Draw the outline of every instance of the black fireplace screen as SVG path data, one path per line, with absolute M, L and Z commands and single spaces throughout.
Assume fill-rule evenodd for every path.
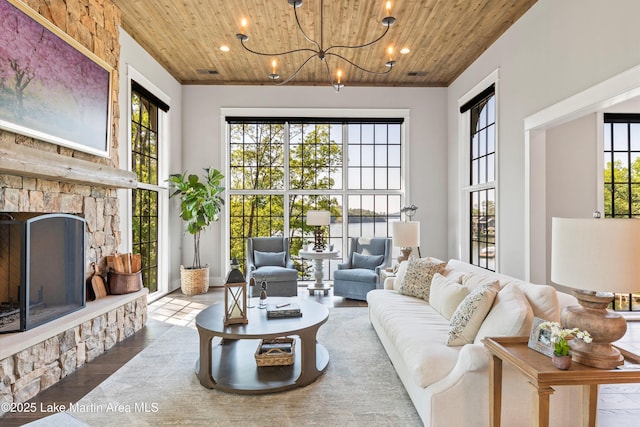
M 77 310 L 85 306 L 85 219 L 76 216 L 64 214 L 0 213 L 0 333 L 22 331 L 32 328 Z

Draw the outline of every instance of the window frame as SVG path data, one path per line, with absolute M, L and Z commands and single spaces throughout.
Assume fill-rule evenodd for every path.
M 623 152 L 627 162 L 627 167 L 630 168 L 632 163 L 633 155 L 640 156 L 640 144 L 636 144 L 636 150 L 633 146 L 633 133 L 631 129 L 632 124 L 640 127 L 640 114 L 636 113 L 604 113 L 602 116 L 602 145 L 599 156 L 602 162 L 600 180 L 602 195 L 603 218 L 613 218 L 639 218 L 640 214 L 633 214 L 632 186 L 640 186 L 640 182 L 633 182 L 630 172 L 624 181 L 616 181 L 613 173 L 611 183 L 604 180 L 604 175 L 607 169 L 607 161 L 615 161 L 616 154 L 622 154 Z M 636 312 L 640 311 L 640 303 L 634 303 L 634 295 L 638 296 L 640 293 L 630 294 L 622 294 L 616 293 L 611 305 L 611 309 L 621 312 Z M 616 212 L 613 195 L 617 183 L 623 185 L 628 193 L 627 200 L 628 208 L 625 214 Z M 626 125 L 627 129 L 626 149 L 616 148 L 616 144 L 614 138 L 616 134 L 615 127 L 616 124 L 621 125 Z M 611 194 L 612 192 L 611 212 L 607 212 L 605 202 L 606 187 L 609 183 L 612 187 Z M 620 308 L 616 302 L 628 297 L 628 308 L 624 309 Z M 610 124 L 611 128 L 608 137 L 610 147 L 608 150 L 606 145 L 607 135 L 607 125 Z
M 409 176 L 409 168 L 406 160 L 409 155 L 409 109 L 368 109 L 364 110 L 356 109 L 333 109 L 329 110 L 321 109 L 263 109 L 241 108 L 221 108 L 222 138 L 225 143 L 222 148 L 222 157 L 225 164 L 229 164 L 230 155 L 228 118 L 232 117 L 240 119 L 257 118 L 269 118 L 283 120 L 287 118 L 297 121 L 332 121 L 349 119 L 359 121 L 386 119 L 391 121 L 401 119 L 402 123 L 400 127 L 401 155 L 400 163 L 402 168 L 400 188 L 394 192 L 402 194 L 401 205 L 410 190 L 408 183 L 405 177 Z M 343 181 L 342 188 L 338 190 L 296 190 L 287 189 L 287 194 L 318 195 L 342 195 L 347 193 L 347 160 L 342 163 L 342 177 Z M 225 212 L 224 241 L 230 242 L 230 214 Z M 341 237 L 342 245 L 338 248 L 343 255 L 348 252 L 348 235 L 345 230 Z M 343 221 L 346 225 L 347 217 L 347 195 L 343 199 Z M 376 190 L 350 190 L 351 194 L 369 194 Z M 230 259 L 230 245 L 225 245 L 224 259 Z M 347 141 L 343 133 L 343 153 L 347 153 Z M 225 195 L 227 206 L 231 195 L 235 191 L 227 191 Z M 289 197 L 285 197 L 285 210 L 288 206 Z M 264 194 L 273 194 L 274 190 L 266 190 Z M 285 157 L 285 164 L 288 172 L 288 157 Z M 285 150 L 285 156 L 289 155 L 288 150 Z M 288 233 L 287 227 L 284 233 Z
M 500 249 L 499 168 L 500 161 L 499 138 L 499 70 L 495 70 L 458 100 L 458 163 L 459 197 L 458 234 L 459 238 L 458 257 L 472 265 L 471 240 L 472 228 L 471 199 L 473 192 L 477 191 L 494 190 L 494 208 L 495 232 L 494 236 L 495 254 L 492 271 L 499 272 L 501 256 Z M 488 90 L 493 85 L 495 127 L 494 134 L 494 180 L 473 185 L 471 183 L 471 115 L 469 103 L 483 99 L 482 93 Z
M 158 159 L 157 186 L 144 183 L 138 183 L 137 188 L 158 191 L 158 240 L 157 269 L 158 279 L 157 291 L 148 295 L 148 302 L 152 302 L 168 293 L 170 289 L 169 279 L 169 189 L 167 181 L 168 177 L 168 150 L 170 139 L 170 114 L 174 114 L 170 110 L 166 112 L 158 108 L 158 148 Z M 127 119 L 126 152 L 123 157 L 126 161 L 126 169 L 132 172 L 132 113 L 131 109 L 132 103 L 133 81 L 147 90 L 149 95 L 155 97 L 154 101 L 164 103 L 167 108 L 171 103 L 171 98 L 133 67 L 129 65 L 127 71 Z M 133 248 L 132 217 L 133 202 L 132 197 L 133 190 L 128 190 L 124 205 L 120 206 L 120 218 L 126 218 L 127 224 L 121 223 L 126 250 L 131 252 Z

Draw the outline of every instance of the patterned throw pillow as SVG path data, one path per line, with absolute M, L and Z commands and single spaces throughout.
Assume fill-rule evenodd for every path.
M 450 327 L 448 339 L 446 344 L 450 346 L 457 346 L 472 343 L 485 318 L 489 312 L 496 296 L 500 290 L 499 281 L 493 283 L 481 286 L 471 291 L 460 304 L 453 315 L 450 320 Z
M 409 259 L 406 273 L 400 286 L 399 293 L 406 295 L 421 298 L 427 301 L 429 300 L 431 281 L 433 277 L 436 273 L 443 273 L 447 263 L 439 261 L 436 262 L 428 258 Z

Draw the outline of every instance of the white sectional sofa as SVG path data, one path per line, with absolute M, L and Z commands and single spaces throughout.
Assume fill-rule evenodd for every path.
M 370 291 L 367 296 L 370 320 L 426 427 L 489 427 L 489 356 L 481 341 L 484 337 L 529 335 L 533 316 L 558 321 L 562 307 L 576 303 L 575 297 L 555 291 L 552 286 L 531 284 L 485 270 L 457 260 L 449 260 L 441 276 L 431 281 L 438 286 L 429 292 L 446 289 L 444 300 L 441 293 L 434 299 L 437 309 L 424 299 L 400 293 L 400 286 L 409 267 L 407 262 L 401 264 L 396 278 L 387 278 L 385 288 Z M 457 309 L 459 300 L 469 289 L 461 291 L 461 295 L 451 296 L 465 284 L 469 288 L 488 282 L 499 281 L 494 285 L 495 297 L 475 336 L 465 337 L 472 342 L 461 345 L 447 345 L 450 336 L 450 321 L 439 310 L 449 315 Z M 522 375 L 505 362 L 503 366 L 503 386 L 502 425 L 511 427 L 530 426 L 533 418 L 532 397 L 533 389 Z M 583 426 L 586 411 L 582 409 L 583 388 L 579 386 L 557 387 L 551 398 L 551 426 L 560 427 Z

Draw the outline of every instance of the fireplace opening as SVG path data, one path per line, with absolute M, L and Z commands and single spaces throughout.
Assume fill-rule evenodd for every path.
M 85 220 L 81 217 L 65 214 L 14 213 L 0 213 L 0 333 L 23 331 L 33 328 L 82 308 L 85 306 Z

